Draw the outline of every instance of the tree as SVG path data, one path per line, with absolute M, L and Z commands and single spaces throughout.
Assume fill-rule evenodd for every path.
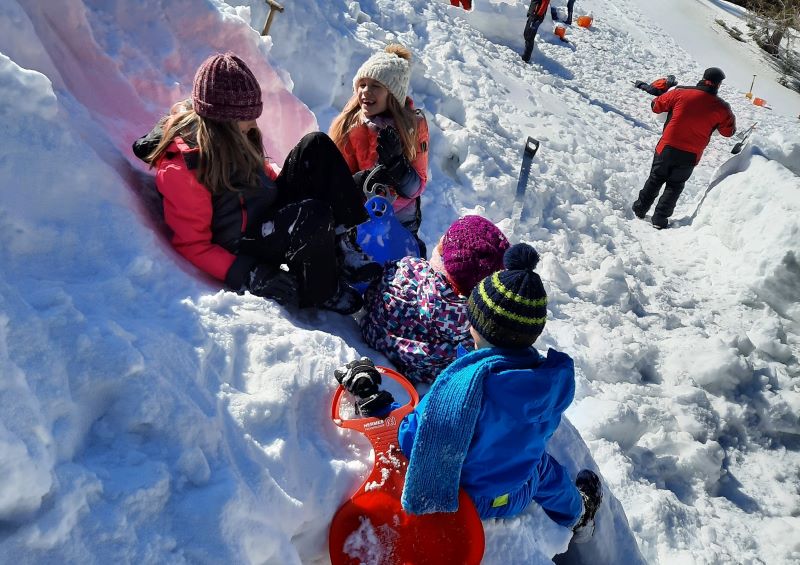
M 754 37 L 759 46 L 772 55 L 779 56 L 781 43 L 788 34 L 790 29 L 800 27 L 800 0 L 748 0 L 747 6 L 754 17 L 756 26 L 756 32 Z
M 753 20 L 747 25 L 754 30 L 752 35 L 757 44 L 765 51 L 773 56 L 777 67 L 783 75 L 778 81 L 785 86 L 800 92 L 800 59 L 794 49 L 793 43 L 796 36 L 796 32 L 800 26 L 800 0 L 747 0 L 747 5 Z

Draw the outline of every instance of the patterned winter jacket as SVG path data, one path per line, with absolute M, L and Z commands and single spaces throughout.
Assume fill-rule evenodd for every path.
M 456 292 L 443 273 L 436 271 L 426 259 L 406 257 L 386 267 L 382 279 L 368 289 L 365 295 L 365 314 L 360 323 L 364 339 L 370 346 L 386 355 L 406 377 L 415 382 L 431 383 L 441 371 L 456 358 L 456 351 L 459 344 L 471 350 L 475 345 L 470 335 L 467 314 L 467 299 Z

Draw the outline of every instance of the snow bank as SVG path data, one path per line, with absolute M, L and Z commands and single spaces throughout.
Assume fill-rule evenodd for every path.
M 315 118 L 305 105 L 291 94 L 292 85 L 287 73 L 273 67 L 269 60 L 270 43 L 247 24 L 249 8 L 233 7 L 219 0 L 201 3 L 186 0 L 170 3 L 167 13 L 161 2 L 148 0 L 132 4 L 123 0 L 113 0 L 97 6 L 77 0 L 59 0 L 47 3 L 21 0 L 8 3 L 2 8 L 8 14 L 0 50 L 22 67 L 40 71 L 51 79 L 56 90 L 64 94 L 63 103 L 73 112 L 88 112 L 83 127 L 96 126 L 102 131 L 91 131 L 91 136 L 107 137 L 117 151 L 130 157 L 130 140 L 146 133 L 174 102 L 189 96 L 195 70 L 211 53 L 232 50 L 247 62 L 262 86 L 264 106 L 268 109 L 259 120 L 269 154 L 280 162 L 303 133 L 316 129 Z M 102 142 L 91 143 L 105 158 L 112 159 Z M 282 112 L 269 112 L 278 106 Z
M 576 400 L 550 447 L 573 473 L 583 466 L 600 470 L 607 489 L 594 541 L 557 558 L 559 562 L 796 561 L 798 436 L 797 225 L 797 141 L 784 122 L 758 113 L 763 157 L 753 156 L 750 168 L 725 178 L 710 192 L 697 217 L 663 233 L 633 219 L 629 206 L 648 169 L 659 128 L 647 106 L 650 99 L 629 83 L 673 68 L 682 76 L 695 76 L 700 66 L 627 0 L 614 3 L 584 0 L 596 17 L 592 29 L 570 29 L 570 45 L 555 41 L 544 23 L 531 66 L 519 63 L 525 1 L 479 2 L 470 14 L 441 1 L 291 2 L 276 18 L 271 38 L 258 37 L 265 15 L 264 3 L 199 0 L 124 2 L 11 0 L 0 5 L 0 187 L 0 229 L 5 243 L 0 248 L 0 473 L 0 552 L 8 562 L 191 562 L 326 563 L 326 530 L 334 512 L 366 472 L 371 457 L 366 441 L 334 427 L 327 417 L 333 368 L 359 354 L 387 361 L 364 346 L 354 320 L 322 312 L 289 312 L 268 301 L 221 291 L 171 250 L 143 212 L 137 194 L 152 185 L 128 147 L 177 99 L 187 94 L 196 65 L 214 51 L 232 49 L 244 57 L 264 86 L 266 113 L 259 122 L 278 161 L 303 133 L 329 121 L 350 94 L 352 75 L 367 54 L 393 40 L 405 42 L 416 54 L 411 93 L 430 121 L 432 177 L 425 194 L 423 236 L 430 244 L 462 213 L 480 212 L 540 251 L 551 317 L 538 345 L 568 351 L 578 368 Z M 533 506 L 519 519 L 487 523 L 487 564 L 543 562 L 565 548 L 568 535 Z M 677 218 L 686 220 L 719 165 L 729 157 L 730 142 L 716 137 L 679 201 Z M 522 142 L 530 134 L 542 140 L 519 224 L 510 221 Z M 758 110 L 730 96 L 741 124 L 753 122 Z
M 763 157 L 757 154 L 753 156 L 746 171 L 727 177 L 710 193 L 695 222 L 695 226 L 702 231 L 712 231 L 726 248 L 734 252 L 725 262 L 724 267 L 751 289 L 756 299 L 764 302 L 782 316 L 800 323 L 800 177 L 781 163 L 800 168 L 800 137 L 790 142 L 784 141 L 782 145 L 773 145 L 770 153 L 773 158 Z
M 270 46 L 243 23 L 248 10 L 215 3 L 202 10 L 175 5 L 172 18 L 155 18 L 159 8 L 154 3 L 88 5 L 72 1 L 46 7 L 23 2 L 4 6 L 15 24 L 1 43 L 0 70 L 3 122 L 10 125 L 2 145 L 2 183 L 26 188 L 6 193 L 0 210 L 4 229 L 0 362 L 4 370 L 0 443 L 5 480 L 0 491 L 0 520 L 15 530 L 1 542 L 4 555 L 16 561 L 229 562 L 307 563 L 325 560 L 327 528 L 332 515 L 369 464 L 365 442 L 339 432 L 326 417 L 333 368 L 358 354 L 345 343 L 360 344 L 356 327 L 324 313 L 305 312 L 291 317 L 268 301 L 216 291 L 171 251 L 137 211 L 138 178 L 124 164 L 131 139 L 146 131 L 169 104 L 186 94 L 196 65 L 212 51 L 232 48 L 248 61 L 265 88 L 265 130 L 274 155 L 280 155 L 315 124 L 312 114 L 289 93 L 290 79 L 265 61 Z M 487 540 L 497 555 L 504 556 L 504 540 L 521 538 L 516 554 L 547 559 L 565 548 L 570 535 L 535 508 L 512 525 L 490 525 Z M 623 513 L 618 504 L 605 520 L 610 537 L 633 539 L 613 516 Z M 587 464 L 591 457 L 573 429 L 566 440 Z M 352 66 L 370 51 L 364 47 L 352 53 Z

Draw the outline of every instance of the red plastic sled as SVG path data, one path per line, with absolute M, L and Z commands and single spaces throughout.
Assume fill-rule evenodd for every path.
M 418 516 L 406 514 L 401 506 L 401 496 L 408 462 L 398 446 L 397 430 L 401 421 L 417 405 L 419 398 L 414 388 L 402 375 L 388 368 L 378 367 L 380 372 L 401 384 L 411 397 L 409 403 L 394 410 L 385 419 L 371 418 L 343 420 L 338 409 L 344 389 L 340 386 L 332 399 L 332 419 L 336 425 L 362 432 L 371 442 L 375 456 L 374 468 L 356 492 L 337 512 L 332 521 L 329 534 L 329 551 L 332 565 L 407 565 L 480 564 L 484 551 L 484 534 L 482 524 L 473 503 L 462 489 L 459 495 L 459 510 L 454 513 L 438 513 Z

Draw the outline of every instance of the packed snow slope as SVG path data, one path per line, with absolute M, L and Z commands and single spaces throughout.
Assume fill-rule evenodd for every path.
M 800 125 L 797 121 L 800 114 L 800 94 L 778 83 L 781 74 L 773 58 L 765 53 L 748 34 L 752 31 L 748 27 L 747 10 L 737 5 L 717 0 L 675 0 L 656 2 L 649 0 L 634 0 L 634 5 L 651 16 L 703 67 L 716 66 L 723 68 L 727 76 L 726 80 L 731 87 L 741 91 L 748 92 L 752 83 L 754 96 L 764 99 L 776 113 L 783 114 L 785 119 Z M 716 21 L 721 20 L 730 28 L 737 28 L 743 32 L 743 41 L 736 41 Z M 679 77 L 686 80 L 690 77 Z
M 271 155 L 279 161 L 302 133 L 327 125 L 349 96 L 353 74 L 365 57 L 391 40 L 409 45 L 416 57 L 410 94 L 428 117 L 431 133 L 431 181 L 425 194 L 422 235 L 431 245 L 458 215 L 478 212 L 497 222 L 513 240 L 533 243 L 542 255 L 541 272 L 550 294 L 550 319 L 537 346 L 564 350 L 576 359 L 578 394 L 550 448 L 573 473 L 585 465 L 599 470 L 608 486 L 596 538 L 583 554 L 573 548 L 559 562 L 790 563 L 800 560 L 800 364 L 800 140 L 795 122 L 750 104 L 731 84 L 722 85 L 741 127 L 759 121 L 753 145 L 729 163 L 732 141 L 715 136 L 678 204 L 674 228 L 660 233 L 632 216 L 629 206 L 644 181 L 661 126 L 649 110 L 650 96 L 632 88 L 631 81 L 672 72 L 691 85 L 704 68 L 632 0 L 579 0 L 576 11 L 595 15 L 591 29 L 569 28 L 566 44 L 553 37 L 549 18 L 542 26 L 531 65 L 520 61 L 526 1 L 478 1 L 470 14 L 438 0 L 286 1 L 267 39 L 257 35 L 267 14 L 263 1 L 4 0 L 0 5 L 0 229 L 4 242 L 0 254 L 0 556 L 15 563 L 326 563 L 329 519 L 366 472 L 371 458 L 366 442 L 334 427 L 328 418 L 333 368 L 358 354 L 384 359 L 363 344 L 354 320 L 324 312 L 284 310 L 270 301 L 221 291 L 171 250 L 150 210 L 153 182 L 129 148 L 173 102 L 188 94 L 196 66 L 212 52 L 234 49 L 253 68 L 265 91 L 265 113 L 259 121 Z M 569 532 L 556 526 L 534 505 L 520 519 L 487 522 L 486 564 L 544 562 L 567 549 Z M 541 140 L 521 220 L 510 219 L 521 150 L 528 134 Z

